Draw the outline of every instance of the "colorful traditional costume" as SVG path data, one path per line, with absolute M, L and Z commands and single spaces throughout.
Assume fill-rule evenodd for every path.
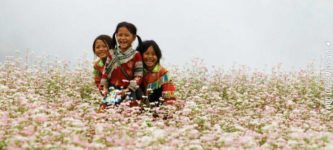
M 112 52 L 110 54 L 107 58 L 104 68 L 101 81 L 101 85 L 111 87 L 115 89 L 125 89 L 129 86 L 130 82 L 130 80 L 134 80 L 135 78 L 139 78 L 139 80 L 136 80 L 136 84 L 140 86 L 143 74 L 143 67 L 141 54 L 137 51 L 133 49 L 130 47 L 129 49 L 124 52 L 121 52 L 119 48 L 117 48 Z M 135 98 L 133 99 L 137 99 L 138 98 L 134 96 L 136 91 L 130 91 L 132 92 L 132 96 L 130 96 Z
M 99 58 L 97 58 L 94 62 L 94 67 L 93 65 L 94 69 L 93 71 L 94 79 L 97 89 L 98 87 L 100 91 L 101 89 L 102 91 L 100 84 L 100 82 L 102 78 L 102 74 L 104 69 L 104 65 L 103 61 Z
M 161 97 L 164 101 L 164 103 L 173 102 L 175 101 L 175 95 L 174 97 L 175 88 L 168 74 L 168 71 L 163 67 L 158 64 L 150 71 L 145 69 L 144 70 L 143 84 L 142 85 L 145 93 L 147 93 L 147 90 L 152 90 L 152 93 L 148 94 L 148 98 L 151 102 L 160 100 Z

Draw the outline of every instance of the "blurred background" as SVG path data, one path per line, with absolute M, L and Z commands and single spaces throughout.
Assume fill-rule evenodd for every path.
M 15 56 L 20 55 L 27 56 L 31 59 L 39 59 L 34 56 L 47 56 L 54 59 L 65 60 L 75 63 L 82 57 L 92 61 L 94 57 L 92 50 L 92 43 L 95 37 L 101 34 L 112 35 L 117 24 L 122 21 L 127 21 L 137 25 L 138 33 L 143 39 L 154 39 L 162 49 L 163 57 L 162 63 L 167 64 L 185 65 L 195 58 L 200 58 L 208 66 L 218 66 L 227 69 L 236 64 L 243 65 L 268 71 L 274 65 L 281 64 L 283 69 L 288 70 L 303 68 L 312 62 L 316 67 L 322 67 L 325 50 L 333 48 L 324 44 L 329 41 L 333 42 L 333 0 L 254 0 L 250 1 L 244 0 L 195 0 L 142 0 L 138 1 L 122 0 L 47 0 L 0 0 L 0 62 L 4 61 L 6 56 Z

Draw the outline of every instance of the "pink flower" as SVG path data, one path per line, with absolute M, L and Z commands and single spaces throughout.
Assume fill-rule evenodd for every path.
M 241 136 L 238 140 L 238 141 L 240 144 L 244 144 L 249 143 L 253 141 L 253 137 L 252 136 L 244 135 L 245 136 Z
M 7 148 L 7 149 L 14 150 L 21 150 L 22 149 L 21 145 L 20 147 L 14 144 L 10 144 L 12 145 L 8 145 Z
M 73 143 L 75 143 L 85 147 L 91 147 L 91 146 L 88 142 L 84 141 L 82 141 L 80 137 L 77 135 L 73 136 L 72 139 Z
M 1 117 L 1 121 L 3 122 L 7 122 L 7 121 L 9 118 L 9 113 L 7 112 L 2 112 Z
M 106 141 L 110 143 L 113 143 L 114 142 L 112 137 L 106 137 Z
M 39 116 L 35 118 L 35 121 L 39 123 L 42 123 L 48 120 L 48 117 L 44 115 L 40 116 Z
M 20 133 L 26 136 L 30 136 L 33 135 L 35 131 L 34 132 L 34 127 L 32 126 L 27 126 L 29 127 L 25 127 Z
M 292 106 L 293 104 L 294 106 L 294 102 L 291 100 L 287 100 L 286 105 L 288 107 Z
M 25 96 L 23 96 L 23 95 L 19 97 L 19 100 L 22 105 L 26 105 L 28 102 L 28 101 Z
M 185 114 L 186 116 L 191 114 L 191 109 L 189 108 L 184 108 L 182 112 L 183 112 L 184 116 Z
M 176 147 L 178 146 L 183 142 L 177 139 L 173 139 L 170 143 L 170 145 Z
M 131 130 L 135 131 L 139 129 L 141 127 L 136 123 L 134 123 L 133 125 L 132 123 Z
M 114 140 L 114 144 L 122 146 L 125 146 L 126 144 L 126 140 L 123 136 L 122 138 L 115 138 Z
M 28 108 L 31 110 L 35 110 L 33 109 L 37 108 L 37 105 L 33 103 L 29 103 L 31 104 L 28 104 Z
M 200 134 L 200 132 L 198 130 L 194 129 L 192 130 L 188 133 L 188 136 L 193 139 L 199 138 Z
M 273 107 L 269 106 L 265 106 L 265 110 L 264 113 L 271 114 L 275 112 L 277 110 Z

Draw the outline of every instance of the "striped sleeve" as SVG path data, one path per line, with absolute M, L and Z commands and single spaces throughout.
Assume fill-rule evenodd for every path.
M 108 56 L 103 68 L 103 70 L 101 74 L 101 76 L 100 87 L 98 88 L 102 89 L 104 85 L 105 86 L 108 86 L 108 74 L 107 69 L 108 71 L 107 67 L 112 59 L 112 57 L 110 56 Z
M 136 52 L 134 59 L 135 59 L 134 74 L 135 77 L 142 77 L 143 75 L 143 64 L 141 54 L 138 52 Z
M 166 80 L 168 81 L 166 83 L 165 81 L 162 85 L 162 97 L 166 100 L 175 100 L 176 98 L 174 94 L 174 93 L 176 89 L 169 77 L 167 73 L 166 75 L 165 73 L 164 78 L 167 78 Z

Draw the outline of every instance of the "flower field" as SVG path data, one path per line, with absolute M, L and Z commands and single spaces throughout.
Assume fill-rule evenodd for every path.
M 333 112 L 324 108 L 324 81 L 322 75 L 310 68 L 292 72 L 286 72 L 280 71 L 279 67 L 274 67 L 270 73 L 252 70 L 241 66 L 226 70 L 217 68 L 208 70 L 198 59 L 185 67 L 172 66 L 168 67 L 176 85 L 179 102 L 174 106 L 164 106 L 156 108 L 141 110 L 137 107 L 130 108 L 122 105 L 108 109 L 105 113 L 96 113 L 99 105 L 100 96 L 93 83 L 91 63 L 85 60 L 71 68 L 67 62 L 48 62 L 39 59 L 32 65 L 27 66 L 22 59 L 9 58 L 0 64 L 0 149 L 142 149 L 266 149 L 333 149 Z

